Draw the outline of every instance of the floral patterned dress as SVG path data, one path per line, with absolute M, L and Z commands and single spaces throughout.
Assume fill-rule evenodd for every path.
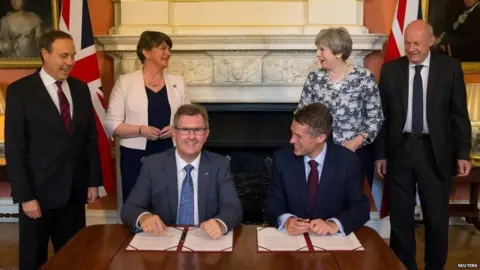
M 352 139 L 360 133 L 364 133 L 368 134 L 368 138 L 360 147 L 364 146 L 373 142 L 380 129 L 384 119 L 379 91 L 374 75 L 369 70 L 360 67 L 354 66 L 352 72 L 347 75 L 344 79 L 338 82 L 332 82 L 326 70 L 320 69 L 310 72 L 305 82 L 297 110 L 302 107 L 315 102 L 320 102 L 329 108 L 333 118 L 332 129 L 333 141 L 338 144 L 342 145 L 344 141 Z

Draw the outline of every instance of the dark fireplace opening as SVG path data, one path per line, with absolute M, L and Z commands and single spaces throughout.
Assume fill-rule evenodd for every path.
M 210 134 L 205 146 L 207 150 L 226 156 L 231 160 L 231 170 L 237 191 L 242 204 L 244 214 L 242 222 L 246 224 L 265 224 L 265 219 L 263 212 L 263 206 L 268 185 L 271 175 L 271 167 L 273 160 L 273 154 L 276 150 L 289 145 L 290 127 L 296 104 L 283 104 L 262 103 L 242 104 L 208 103 L 203 105 L 208 109 L 210 125 Z

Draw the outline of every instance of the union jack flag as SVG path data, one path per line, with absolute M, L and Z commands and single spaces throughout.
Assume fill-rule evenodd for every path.
M 422 19 L 422 11 L 421 0 L 398 0 L 396 7 L 395 13 L 395 17 L 394 17 L 385 55 L 384 62 L 388 62 L 397 59 L 405 54 L 404 47 L 404 38 L 403 34 L 408 24 L 418 19 Z
M 81 80 L 87 84 L 90 90 L 94 111 L 98 136 L 98 140 L 104 188 L 101 188 L 100 195 L 106 195 L 105 192 L 113 192 L 115 188 L 109 138 L 103 126 L 103 122 L 106 112 L 105 100 L 103 94 L 100 74 L 94 41 L 93 33 L 87 0 L 61 0 L 61 13 L 59 23 L 59 29 L 70 34 L 72 36 L 77 52 L 75 65 L 71 73 L 72 76 Z
M 404 42 L 404 31 L 409 24 L 414 21 L 423 18 L 422 11 L 422 5 L 421 0 L 398 0 L 392 25 L 392 28 L 390 33 L 384 58 L 384 62 L 386 63 L 405 55 Z M 385 185 L 383 190 L 380 213 L 380 218 L 383 218 L 389 215 L 389 206 L 388 202 L 389 192 L 387 186 Z

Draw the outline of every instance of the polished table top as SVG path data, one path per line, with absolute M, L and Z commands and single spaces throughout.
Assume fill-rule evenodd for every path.
M 277 252 L 273 253 L 257 252 L 256 239 L 256 226 L 250 225 L 245 225 L 235 230 L 234 235 L 235 246 L 233 252 L 227 253 L 205 253 L 142 251 L 125 251 L 133 236 L 122 224 L 107 224 L 90 226 L 83 229 L 61 250 L 47 261 L 41 269 L 48 270 L 65 269 L 69 270 L 86 269 L 90 270 L 103 269 L 119 270 L 126 269 L 166 269 L 170 270 L 181 269 L 204 269 L 208 270 L 223 269 L 230 270 L 249 269 L 272 269 L 276 270 L 289 269 L 320 269 L 387 270 L 405 269 L 402 264 L 378 233 L 369 227 L 363 227 L 354 232 L 366 251 L 351 251 L 300 253 Z

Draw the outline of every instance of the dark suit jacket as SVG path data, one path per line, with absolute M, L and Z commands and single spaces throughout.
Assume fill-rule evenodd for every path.
M 452 56 L 464 62 L 475 62 L 480 61 L 480 45 L 479 47 L 480 39 L 480 5 L 477 5 L 469 14 L 465 22 L 459 25 L 456 30 L 453 30 L 453 24 L 450 28 L 442 40 L 442 44 L 446 44 L 450 45 Z M 459 14 L 463 13 L 463 9 Z M 455 22 L 458 16 L 457 15 L 454 22 Z
M 471 144 L 471 126 L 467 109 L 466 98 L 466 91 L 462 69 L 459 61 L 451 57 L 432 53 L 430 63 L 428 79 L 427 100 L 427 120 L 435 162 L 444 179 L 450 179 L 456 171 L 456 159 L 469 160 Z M 392 158 L 398 150 L 402 149 L 404 141 L 403 131 L 406 119 L 408 104 L 408 86 L 409 78 L 408 69 L 409 61 L 405 56 L 396 60 L 383 65 L 379 85 L 382 102 L 382 107 L 385 117 L 385 122 L 374 144 L 376 160 Z
M 71 93 L 73 105 L 72 134 L 68 134 L 63 121 L 57 108 L 52 100 L 37 71 L 9 85 L 6 97 L 5 130 L 5 153 L 9 178 L 12 188 L 12 194 L 15 204 L 37 199 L 42 209 L 53 209 L 60 208 L 66 204 L 71 197 L 78 202 L 85 203 L 87 198 L 87 188 L 101 186 L 101 168 L 97 144 L 97 133 L 90 93 L 86 84 L 72 77 L 67 79 Z
M 136 221 L 140 214 L 147 212 L 157 215 L 167 225 L 175 225 L 176 221 L 178 205 L 178 179 L 175 152 L 175 147 L 162 153 L 152 155 L 143 159 L 142 169 L 135 185 L 121 210 L 121 220 L 135 232 L 136 228 Z M 226 157 L 207 151 L 202 151 L 200 161 L 198 177 L 198 208 L 199 222 L 201 223 L 212 218 L 218 218 L 226 224 L 229 231 L 241 223 L 242 217 L 242 207 L 233 182 L 229 161 Z
M 368 199 L 363 190 L 363 178 L 360 161 L 354 153 L 345 148 L 328 142 L 326 155 L 321 175 L 314 206 L 311 212 L 308 208 L 308 196 L 307 177 L 305 171 L 304 156 L 295 156 L 291 148 L 285 148 L 276 152 L 274 158 L 273 176 L 269 185 L 265 203 L 265 214 L 269 223 L 278 227 L 277 218 L 283 214 L 288 213 L 304 219 L 323 219 L 336 218 L 341 222 L 346 235 L 365 224 L 369 219 L 370 208 Z

